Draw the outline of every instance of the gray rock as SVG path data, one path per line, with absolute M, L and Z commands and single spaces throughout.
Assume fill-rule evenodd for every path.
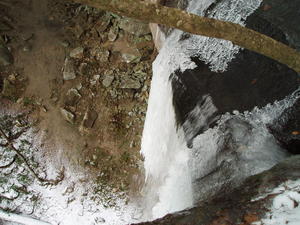
M 66 58 L 65 61 L 63 71 L 63 79 L 66 80 L 71 80 L 76 78 L 75 68 L 74 67 L 74 61 L 72 59 Z
M 70 88 L 72 89 L 69 89 L 66 95 L 66 97 L 65 104 L 68 105 L 72 106 L 76 105 L 81 98 L 82 97 L 78 91 L 78 90 L 74 88 Z
M 109 74 L 105 75 L 105 76 L 102 82 L 103 86 L 107 88 L 108 87 L 111 85 L 114 79 L 114 75 L 112 74 Z
M 85 128 L 92 128 L 98 116 L 97 112 L 95 110 L 89 109 L 88 109 L 85 114 L 82 122 L 82 126 Z
M 112 42 L 113 42 L 117 39 L 118 33 L 118 27 L 111 27 L 108 33 L 108 40 Z
M 136 79 L 126 76 L 124 77 L 123 77 L 121 81 L 120 88 L 127 89 L 138 89 L 142 87 L 140 81 Z
M 111 17 L 109 14 L 105 14 L 105 15 L 101 17 L 99 21 L 95 24 L 95 28 L 97 31 L 99 35 L 103 33 L 108 27 L 110 23 Z
M 137 36 L 140 36 L 145 35 L 151 33 L 150 29 L 148 24 L 140 22 L 139 21 L 127 18 L 123 18 L 125 19 L 120 20 L 119 27 L 125 31 L 129 33 L 133 34 Z
M 70 56 L 71 58 L 75 58 L 79 59 L 83 58 L 84 48 L 82 47 L 78 47 L 74 49 L 70 52 Z
M 111 53 L 107 50 L 102 48 L 96 48 L 92 49 L 90 53 L 91 53 L 92 56 L 101 62 L 107 62 L 109 58 L 110 54 Z
M 80 75 L 88 75 L 89 71 L 88 68 L 88 64 L 86 63 L 81 63 L 79 66 L 79 71 Z
M 139 54 L 131 54 L 123 53 L 122 56 L 123 61 L 127 63 L 136 63 L 140 62 L 141 58 L 141 55 Z
M 14 59 L 11 53 L 7 47 L 3 44 L 0 43 L 0 65 L 6 66 L 12 64 L 14 61 Z
M 65 120 L 72 124 L 74 124 L 75 120 L 75 118 L 74 114 L 70 112 L 63 108 L 60 108 L 60 111 L 62 115 Z
M 92 79 L 91 78 L 90 83 L 92 86 L 96 85 L 97 81 L 100 79 L 100 75 L 96 74 L 98 75 L 94 75 Z

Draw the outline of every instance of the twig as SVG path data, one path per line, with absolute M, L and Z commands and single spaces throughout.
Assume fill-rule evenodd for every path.
M 50 179 L 50 180 L 39 177 L 37 173 L 34 170 L 29 164 L 26 158 L 19 150 L 15 148 L 12 142 L 14 140 L 10 140 L 10 139 L 5 133 L 2 129 L 1 127 L 0 129 L 0 134 L 5 138 L 8 143 L 8 147 L 10 147 L 25 164 L 28 169 L 34 176 L 37 180 L 43 183 L 49 184 L 52 185 L 56 185 L 61 182 L 64 178 L 64 167 L 61 171 L 57 178 L 58 179 Z
M 18 132 L 14 134 L 9 137 L 10 138 L 10 142 L 11 141 L 18 139 L 24 132 L 28 130 L 28 127 L 25 128 Z
M 12 161 L 6 165 L 2 166 L 0 166 L 0 169 L 4 169 L 10 167 L 15 161 L 17 157 L 17 155 L 15 155 Z
M 21 195 L 19 194 L 21 193 L 17 192 L 17 196 L 11 198 L 1 195 L 0 194 L 0 198 L 7 199 L 5 200 L 11 201 L 15 200 Z

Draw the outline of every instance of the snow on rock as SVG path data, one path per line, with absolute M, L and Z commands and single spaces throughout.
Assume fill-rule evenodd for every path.
M 290 107 L 299 97 L 299 92 L 295 91 L 294 93 L 282 100 L 266 106 L 260 109 L 256 108 L 249 112 L 245 112 L 241 113 L 237 111 L 223 115 L 218 122 L 217 126 L 208 130 L 194 138 L 191 153 L 192 156 L 190 160 L 192 179 L 193 183 L 194 199 L 197 201 L 211 197 L 227 185 L 231 185 L 229 189 L 238 186 L 244 179 L 248 177 L 269 169 L 288 156 L 290 155 L 279 146 L 267 127 L 267 125 L 278 118 L 286 108 Z
M 282 184 L 267 195 L 272 195 L 276 194 L 276 196 L 273 200 L 271 207 L 270 206 L 269 211 L 265 216 L 265 218 L 258 222 L 252 223 L 254 225 L 281 225 L 285 224 L 294 225 L 300 225 L 300 179 L 293 181 L 288 181 Z

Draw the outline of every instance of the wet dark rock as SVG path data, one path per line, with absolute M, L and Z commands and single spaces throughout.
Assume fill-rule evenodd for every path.
M 299 13 L 300 5 L 300 1 L 288 2 L 284 0 L 264 0 L 260 8 L 247 20 L 254 18 L 259 18 L 267 22 L 272 24 L 272 26 L 278 27 L 285 35 L 289 44 L 294 47 L 300 50 L 300 27 L 298 22 L 300 17 Z M 258 27 L 262 24 L 257 24 Z
M 12 64 L 14 61 L 13 55 L 12 54 L 9 50 L 5 45 L 0 43 L 0 65 L 5 66 Z
M 298 74 L 286 66 L 266 57 L 245 49 L 240 51 L 228 65 L 227 71 L 222 73 L 212 72 L 206 64 L 197 58 L 192 59 L 197 64 L 197 68 L 183 72 L 177 71 L 171 76 L 174 95 L 173 102 L 176 114 L 178 125 L 183 125 L 187 119 L 190 113 L 197 105 L 201 104 L 203 96 L 208 95 L 211 97 L 213 105 L 217 108 L 217 112 L 210 116 L 214 117 L 227 112 L 231 112 L 236 109 L 241 112 L 253 109 L 255 106 L 262 107 L 269 103 L 273 103 L 276 100 L 280 100 L 290 94 L 298 88 L 300 83 L 300 79 Z M 279 0 L 277 1 L 267 1 L 272 3 L 272 8 L 266 13 L 270 16 L 265 15 L 266 12 L 260 9 L 255 13 L 248 17 L 246 23 L 248 27 L 271 37 L 284 43 L 296 45 L 300 40 L 297 35 L 300 35 L 299 26 L 296 28 L 290 24 L 287 14 L 283 14 L 282 9 L 274 9 L 283 5 L 289 5 L 289 12 L 296 17 L 292 20 L 300 19 L 295 6 Z M 214 126 L 215 119 L 211 119 L 205 126 L 201 126 L 195 127 L 194 134 L 195 136 L 210 127 Z M 281 21 L 277 20 L 277 12 L 282 14 Z M 283 24 L 288 25 L 289 29 L 282 29 Z M 290 34 L 294 37 L 293 42 L 288 38 Z M 274 2 L 283 2 L 280 4 L 274 4 Z M 194 137 L 189 137 L 189 141 Z
M 174 225 L 213 225 L 226 224 L 230 225 L 243 224 L 251 224 L 255 221 L 258 221 L 265 216 L 268 212 L 273 199 L 277 195 L 269 193 L 275 188 L 287 181 L 295 181 L 300 179 L 300 156 L 295 156 L 287 159 L 267 171 L 250 177 L 244 181 L 242 185 L 226 195 L 222 191 L 217 195 L 206 201 L 199 202 L 196 207 L 172 214 L 167 215 L 160 219 L 151 222 L 139 223 L 141 225 L 171 224 Z
M 271 132 L 277 140 L 281 146 L 293 154 L 300 154 L 300 98 L 298 98 L 296 102 L 290 107 L 285 110 L 282 114 L 273 124 L 269 125 L 269 128 Z

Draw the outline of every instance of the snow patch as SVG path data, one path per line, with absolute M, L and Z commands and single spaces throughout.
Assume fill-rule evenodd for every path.
M 281 225 L 285 224 L 294 225 L 299 225 L 300 223 L 300 179 L 293 181 L 288 181 L 282 184 L 271 192 L 265 196 L 272 195 L 276 194 L 277 195 L 274 199 L 269 213 L 266 214 L 265 218 L 260 221 L 251 224 L 260 225 Z

